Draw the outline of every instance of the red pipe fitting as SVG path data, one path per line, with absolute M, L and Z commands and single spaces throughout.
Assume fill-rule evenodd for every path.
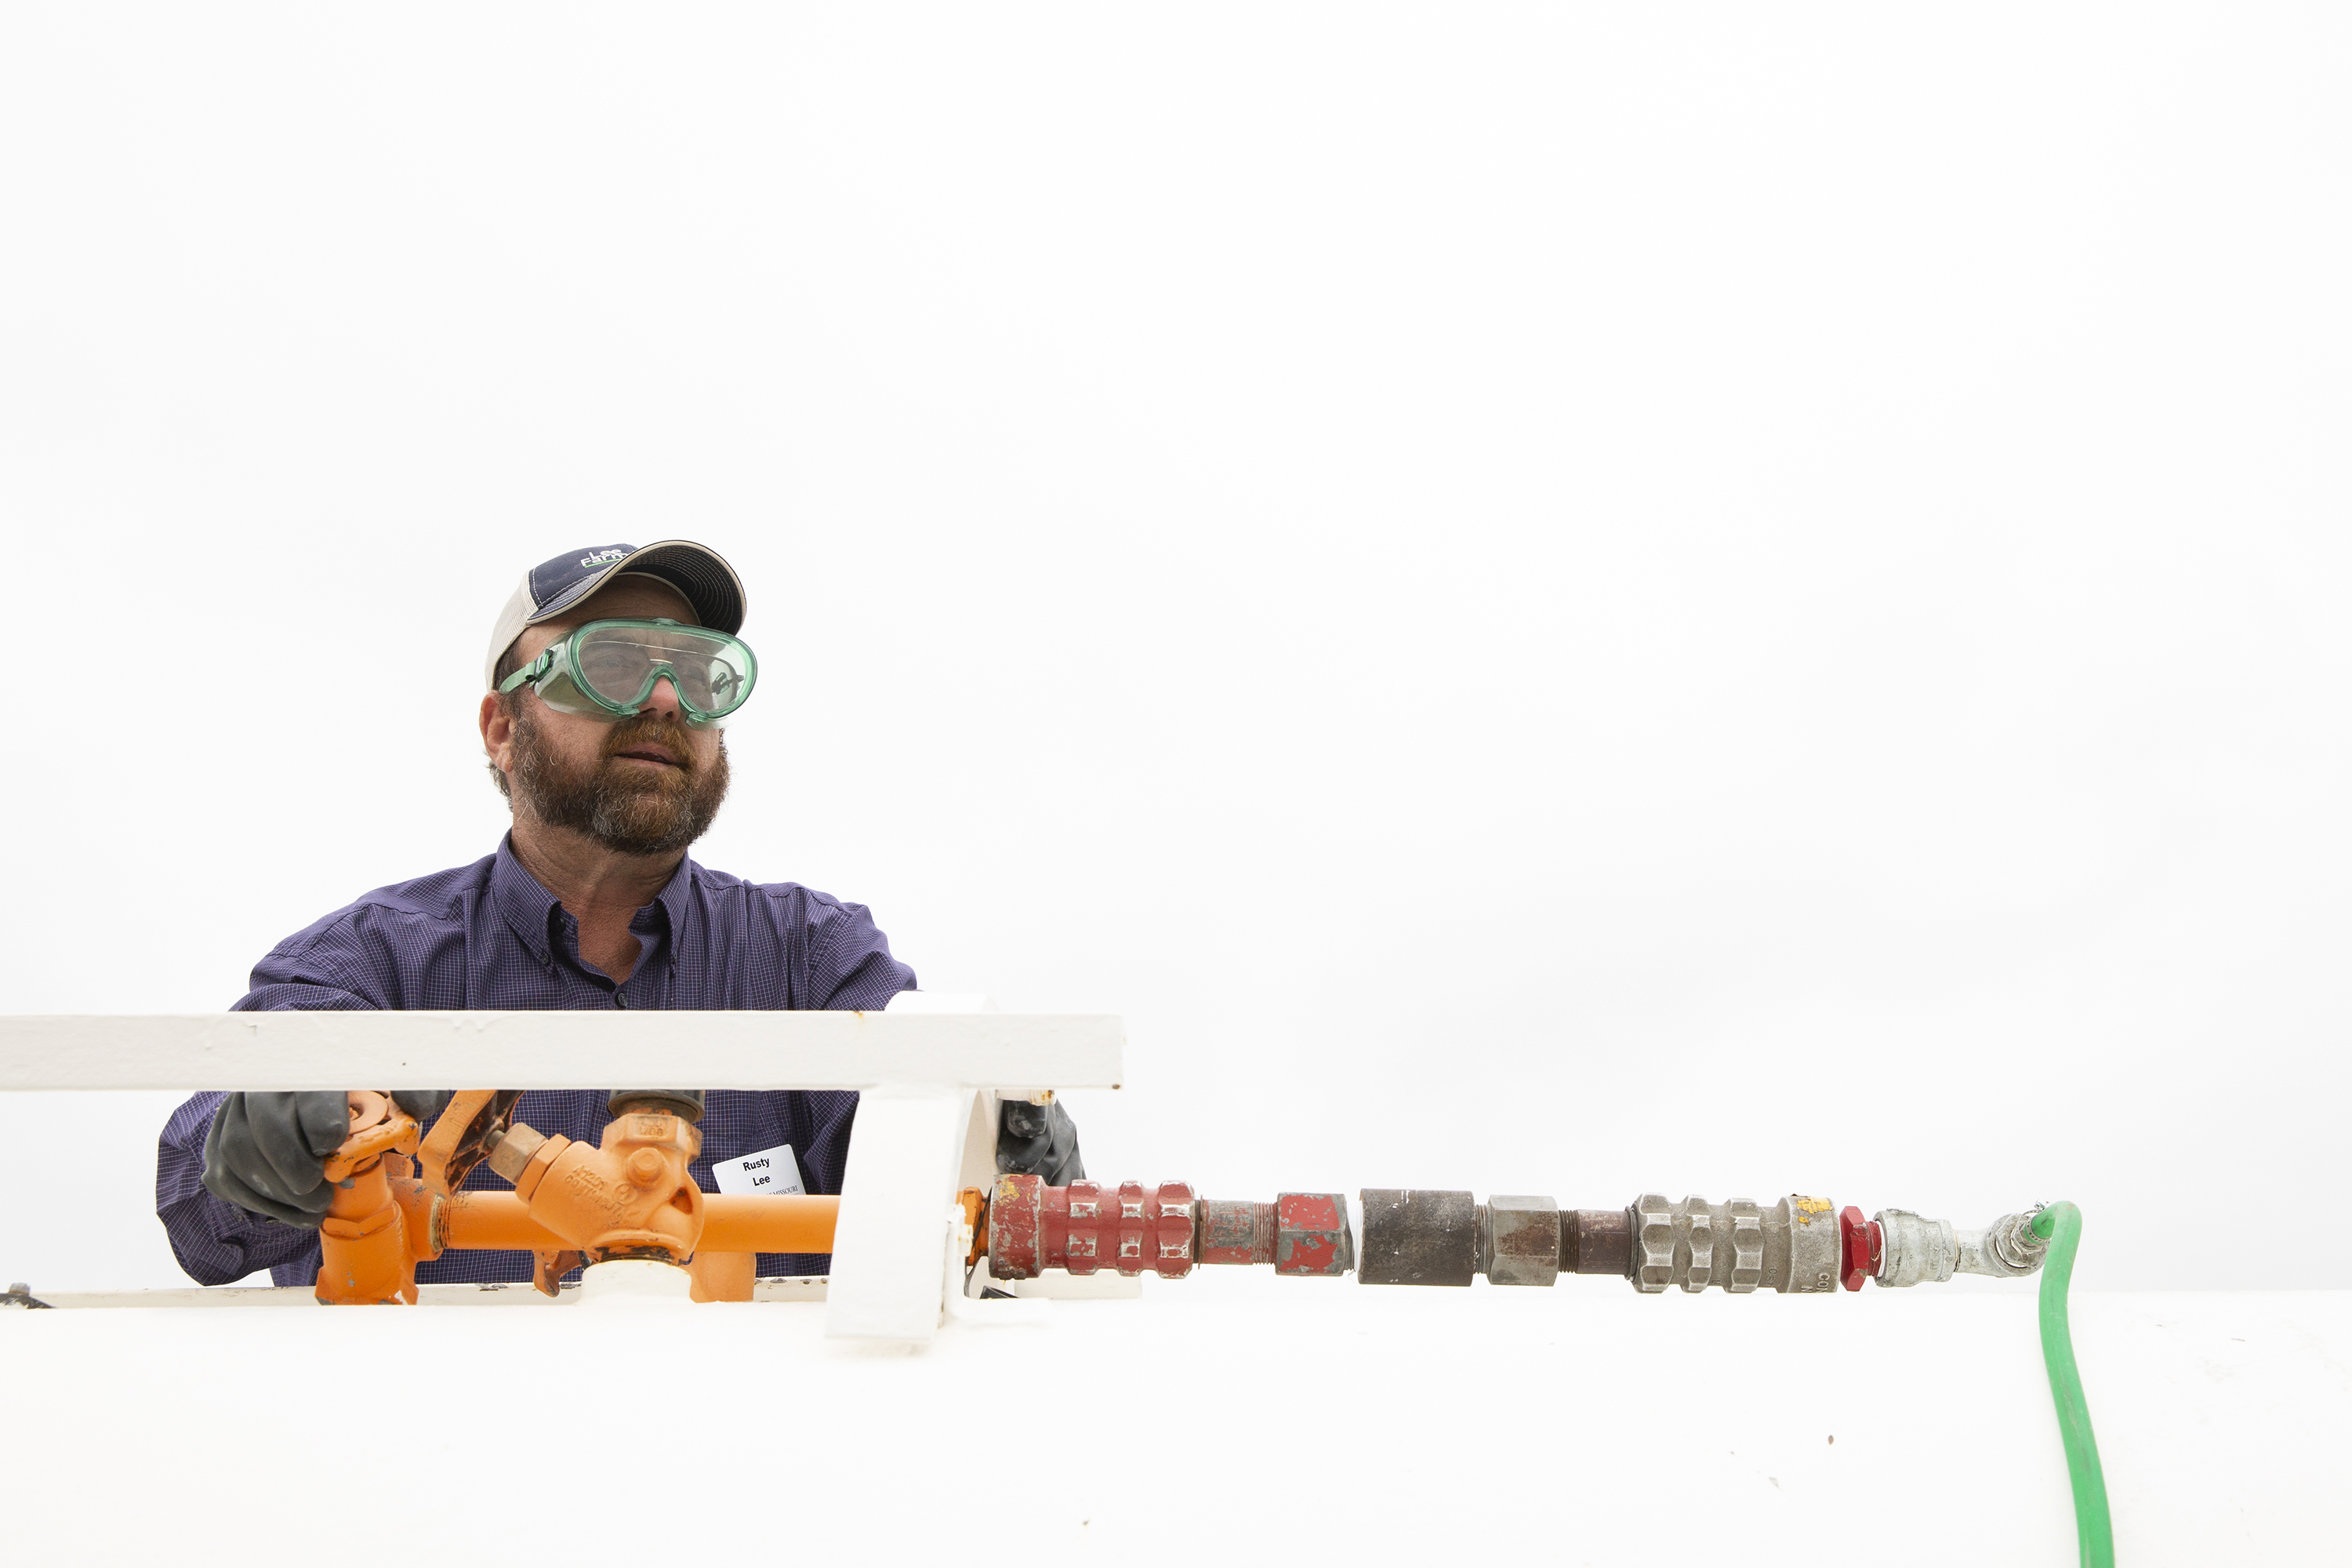
M 1876 1277 L 1883 1257 L 1883 1238 L 1880 1226 L 1874 1221 L 1864 1221 L 1859 1207 L 1849 1205 L 1840 1213 L 1842 1282 L 1844 1290 L 1860 1291 L 1866 1279 Z
M 1095 1181 L 1077 1180 L 1066 1187 L 1047 1187 L 1040 1176 L 1007 1174 L 998 1177 L 988 1209 L 990 1273 L 997 1279 L 1029 1279 L 1052 1267 L 1083 1277 L 1108 1267 L 1129 1278 L 1150 1272 L 1171 1279 L 1189 1275 L 1195 1262 L 1192 1189 L 1178 1181 L 1150 1187 L 1129 1181 L 1109 1190 Z
M 1339 1276 L 1353 1268 L 1352 1238 L 1342 1194 L 1286 1194 L 1271 1204 L 1240 1200 L 1203 1200 L 1199 1206 L 1199 1260 L 1205 1265 L 1272 1264 L 1277 1275 L 1296 1277 Z

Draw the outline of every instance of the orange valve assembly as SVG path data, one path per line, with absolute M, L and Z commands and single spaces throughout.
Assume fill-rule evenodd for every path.
M 612 1258 L 652 1258 L 687 1268 L 696 1300 L 749 1300 L 759 1253 L 825 1253 L 832 1249 L 838 1199 L 833 1196 L 712 1194 L 702 1193 L 687 1168 L 699 1150 L 699 1133 L 686 1113 L 700 1107 L 671 1091 L 632 1091 L 614 1097 L 614 1117 L 596 1149 L 511 1122 L 516 1091 L 458 1092 L 428 1136 L 383 1092 L 356 1090 L 349 1096 L 352 1132 L 327 1163 L 327 1175 L 336 1187 L 321 1227 L 321 1263 L 314 1295 L 326 1304 L 415 1304 L 415 1267 L 450 1248 L 532 1251 L 537 1288 L 551 1296 L 572 1266 Z M 511 1194 L 459 1190 L 474 1165 L 486 1162 L 517 1186 Z M 420 1179 L 408 1158 L 414 1153 L 425 1168 Z

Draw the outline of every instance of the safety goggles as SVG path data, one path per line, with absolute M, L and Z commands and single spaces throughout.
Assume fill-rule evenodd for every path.
M 732 636 L 666 619 L 625 619 L 590 621 L 548 647 L 532 662 L 499 684 L 501 694 L 530 685 L 547 707 L 614 722 L 639 712 L 660 679 L 671 679 L 688 724 L 708 725 L 731 713 L 746 700 L 756 679 L 756 660 L 749 647 Z

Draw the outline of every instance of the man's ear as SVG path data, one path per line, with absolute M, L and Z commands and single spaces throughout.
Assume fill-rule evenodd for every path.
M 494 765 L 506 770 L 512 741 L 513 719 L 507 704 L 494 692 L 482 697 L 477 720 L 484 743 L 485 752 Z

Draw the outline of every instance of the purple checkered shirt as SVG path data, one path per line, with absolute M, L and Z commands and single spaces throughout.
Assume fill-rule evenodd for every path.
M 864 908 L 792 883 L 752 884 L 686 860 L 655 901 L 635 911 L 630 928 L 643 944 L 637 964 L 621 985 L 579 957 L 577 921 L 516 861 L 506 840 L 494 855 L 465 867 L 377 889 L 288 939 L 259 963 L 237 1010 L 475 1009 L 877 1010 L 916 983 Z M 278 1285 L 312 1284 L 320 1260 L 317 1233 L 253 1215 L 212 1195 L 201 1184 L 205 1137 L 223 1093 L 195 1094 L 169 1119 L 159 1143 L 156 1208 L 184 1269 L 203 1284 L 228 1283 L 267 1266 Z M 789 1143 L 809 1193 L 838 1193 L 857 1098 L 854 1092 L 710 1091 L 702 1125 L 703 1151 L 690 1169 L 707 1190 L 713 1163 Z M 604 1091 L 529 1091 L 516 1115 L 541 1131 L 596 1144 L 608 1120 Z M 528 1252 L 453 1251 L 417 1268 L 420 1283 L 529 1279 Z M 825 1272 L 822 1255 L 761 1255 L 761 1276 Z M 465 1184 L 468 1188 L 511 1190 L 484 1164 Z

